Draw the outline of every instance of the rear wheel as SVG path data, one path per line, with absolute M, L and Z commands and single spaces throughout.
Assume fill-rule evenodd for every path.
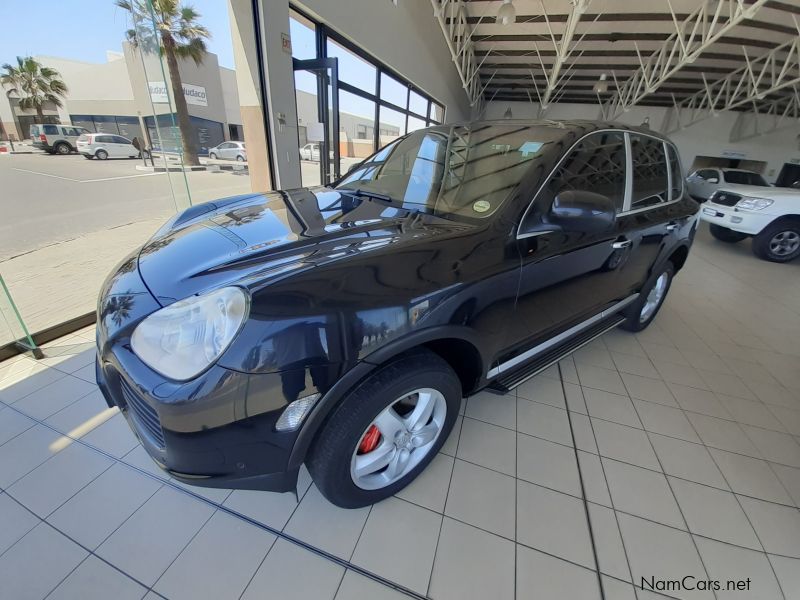
M 237 155 L 236 160 L 239 162 L 244 162 L 244 157 L 240 155 Z
M 712 236 L 718 240 L 728 243 L 736 243 L 743 240 L 749 236 L 746 234 L 731 230 L 731 229 L 714 224 L 710 224 L 710 232 Z
M 106 160 L 108 157 L 108 153 L 104 150 L 100 149 L 96 151 L 95 156 L 100 160 Z
M 461 386 L 458 378 L 448 364 L 434 353 L 424 350 L 393 359 L 349 392 L 319 431 L 310 451 L 307 464 L 316 485 L 327 499 L 338 506 L 349 508 L 366 506 L 391 496 L 411 482 L 430 462 L 447 439 L 457 416 L 461 399 Z
M 759 258 L 773 262 L 788 262 L 800 256 L 800 222 L 794 221 L 783 221 L 769 225 L 753 239 L 752 249 L 754 254 Z
M 636 332 L 644 330 L 653 320 L 662 306 L 671 285 L 675 270 L 672 262 L 668 262 L 662 268 L 654 273 L 645 285 L 637 299 L 626 312 L 627 319 L 619 327 L 629 331 Z
M 57 154 L 64 155 L 68 154 L 72 151 L 70 145 L 65 142 L 60 142 L 55 145 L 54 149 Z
M 94 158 L 92 155 L 83 155 L 85 159 L 90 160 Z

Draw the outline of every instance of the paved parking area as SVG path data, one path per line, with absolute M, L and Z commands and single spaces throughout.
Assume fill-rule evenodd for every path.
M 703 232 L 654 325 L 642 334 L 612 331 L 506 396 L 480 394 L 465 401 L 454 432 L 425 473 L 396 497 L 363 510 L 341 510 L 326 502 L 303 471 L 298 500 L 293 495 L 183 487 L 157 470 L 115 409 L 107 409 L 93 381 L 93 343 L 90 329 L 49 345 L 43 362 L 23 357 L 0 364 L 0 576 L 5 598 L 323 599 L 429 597 L 438 600 L 534 598 L 605 599 L 708 598 L 797 599 L 800 592 L 800 287 L 799 265 L 776 265 L 755 260 L 745 248 L 717 244 Z M 642 579 L 677 580 L 687 575 L 699 580 L 749 580 L 747 592 L 642 592 Z
M 87 160 L 79 155 L 62 156 L 37 153 L 0 157 L 0 270 L 30 330 L 35 332 L 93 310 L 100 285 L 111 268 L 133 249 L 144 242 L 169 216 L 188 205 L 187 184 L 195 203 L 251 191 L 247 172 L 144 173 L 136 170 L 139 159 Z M 0 345 L 11 340 L 10 334 L 0 319 Z

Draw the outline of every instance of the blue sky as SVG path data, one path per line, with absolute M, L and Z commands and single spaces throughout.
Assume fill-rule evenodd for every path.
M 105 62 L 105 50 L 121 51 L 126 29 L 131 28 L 127 12 L 117 7 L 112 0 L 38 0 L 34 3 L 4 2 L 2 34 L 0 32 L 0 65 L 7 62 L 14 63 L 16 56 L 37 55 L 47 55 L 91 62 Z M 208 43 L 209 50 L 217 54 L 221 66 L 233 68 L 234 64 L 226 0 L 190 0 L 186 2 L 201 13 L 201 23 L 211 31 L 212 38 Z

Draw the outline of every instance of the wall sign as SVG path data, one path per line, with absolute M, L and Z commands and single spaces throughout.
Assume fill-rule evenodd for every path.
M 205 87 L 182 83 L 183 91 L 187 104 L 202 106 L 208 106 L 207 96 Z M 152 103 L 169 103 L 167 88 L 164 82 L 148 82 L 150 95 Z
M 292 51 L 291 44 L 291 40 L 289 34 L 285 33 L 281 33 L 282 50 L 286 53 L 291 55 Z
M 743 159 L 747 157 L 747 155 L 745 152 L 726 150 L 721 153 L 723 157 L 734 159 Z

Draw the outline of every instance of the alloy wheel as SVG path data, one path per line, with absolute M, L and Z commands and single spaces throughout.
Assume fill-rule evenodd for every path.
M 664 272 L 658 278 L 650 291 L 644 304 L 641 310 L 639 319 L 641 323 L 646 322 L 655 312 L 663 300 L 666 293 L 669 277 L 668 273 Z
M 381 489 L 400 479 L 416 467 L 432 449 L 443 428 L 447 413 L 447 404 L 443 395 L 437 390 L 430 388 L 419 388 L 394 401 L 381 411 L 363 433 L 352 455 L 350 473 L 355 486 L 367 490 Z
M 798 232 L 791 230 L 787 230 L 778 233 L 772 237 L 769 243 L 770 250 L 775 256 L 783 257 L 791 255 L 797 251 L 800 246 L 800 235 Z

